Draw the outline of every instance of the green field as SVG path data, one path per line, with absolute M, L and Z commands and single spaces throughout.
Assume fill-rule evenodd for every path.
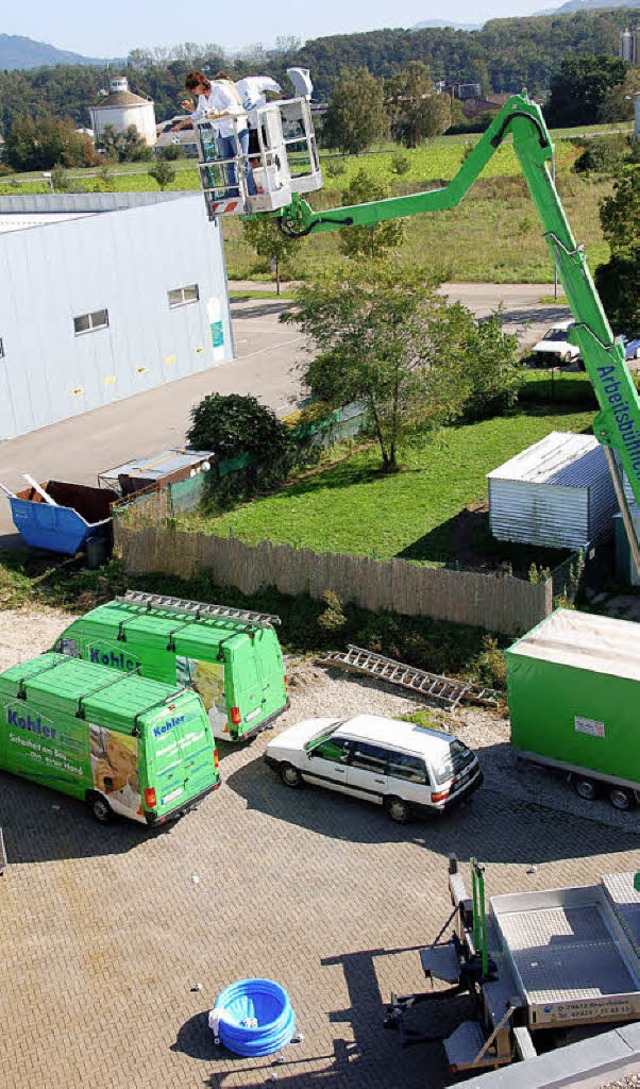
M 539 220 L 526 190 L 512 146 L 507 142 L 497 151 L 460 207 L 451 211 L 412 217 L 406 221 L 406 234 L 401 253 L 407 263 L 426 264 L 447 281 L 550 282 L 554 272 Z M 411 166 L 401 177 L 393 172 L 393 163 L 400 150 L 390 144 L 359 156 L 339 156 L 324 151 L 321 155 L 326 187 L 310 199 L 315 208 L 341 205 L 341 194 L 357 171 L 365 170 L 373 180 L 384 183 L 392 194 L 400 195 L 436 187 L 451 179 L 462 163 L 466 147 L 476 142 L 478 137 L 443 136 L 405 154 Z M 601 232 L 598 212 L 600 200 L 612 190 L 609 182 L 600 178 L 589 179 L 570 172 L 579 150 L 569 139 L 559 139 L 556 148 L 558 188 L 577 242 L 585 244 L 592 268 L 609 257 Z M 295 279 L 310 279 L 329 264 L 340 261 L 337 231 L 303 239 L 284 274 Z M 244 239 L 241 222 L 231 217 L 223 222 L 229 279 L 269 278 L 268 264 L 258 258 Z M 124 164 L 109 171 L 117 191 L 157 190 L 158 186 L 140 164 Z M 0 195 L 48 191 L 48 183 L 35 173 L 0 182 Z M 176 192 L 199 189 L 199 177 L 194 160 L 176 162 L 176 177 L 169 189 Z M 96 171 L 72 172 L 74 184 L 92 191 L 96 184 Z
M 321 551 L 348 552 L 386 560 L 396 556 L 422 563 L 444 563 L 458 558 L 453 536 L 454 521 L 467 506 L 487 498 L 486 473 L 553 430 L 580 432 L 591 427 L 593 411 L 575 412 L 558 405 L 554 412 L 549 406 L 532 405 L 514 410 L 505 416 L 443 429 L 407 454 L 401 474 L 381 475 L 379 454 L 375 445 L 361 450 L 343 460 L 294 483 L 270 497 L 259 499 L 214 520 L 197 516 L 179 520 L 180 524 L 222 536 L 232 535 L 252 545 L 263 540 Z M 477 548 L 487 548 L 485 528 L 479 520 Z

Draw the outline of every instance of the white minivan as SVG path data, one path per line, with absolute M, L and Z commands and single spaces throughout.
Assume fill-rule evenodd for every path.
M 465 799 L 481 785 L 483 778 L 477 757 L 458 739 L 448 734 L 395 719 L 363 714 L 349 719 L 322 718 L 305 720 L 284 731 L 270 742 L 265 753 L 265 761 L 277 771 L 286 786 L 296 788 L 308 782 L 383 805 L 391 819 L 404 824 L 412 814 L 446 810 Z

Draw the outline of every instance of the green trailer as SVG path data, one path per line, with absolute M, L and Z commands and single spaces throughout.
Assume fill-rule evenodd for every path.
M 218 756 L 213 743 L 208 717 L 201 700 L 194 691 L 114 671 L 93 663 L 50 652 L 11 668 L 0 676 L 0 768 L 87 802 L 97 820 L 105 822 L 116 814 L 150 825 L 158 825 L 183 815 L 219 786 Z
M 522 758 L 567 772 L 578 794 L 589 801 L 605 791 L 616 808 L 627 809 L 640 799 L 640 730 L 637 709 L 640 698 L 640 646 L 635 623 L 560 608 L 506 650 L 509 706 L 511 722 L 511 744 Z
M 129 590 L 125 596 L 98 607 L 71 624 L 57 641 L 54 650 L 126 672 L 139 672 L 142 676 L 172 684 L 176 683 L 194 688 L 202 698 L 214 736 L 229 741 L 241 741 L 263 729 L 289 706 L 282 653 L 274 626 L 280 620 L 270 615 Z

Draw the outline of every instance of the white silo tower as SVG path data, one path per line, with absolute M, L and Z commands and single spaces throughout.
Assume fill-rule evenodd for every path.
M 95 135 L 96 146 L 100 144 L 102 135 L 107 125 L 112 125 L 117 132 L 124 132 L 133 124 L 148 146 L 154 146 L 156 141 L 156 120 L 153 100 L 144 98 L 131 92 L 126 77 L 120 76 L 110 80 L 108 95 L 102 98 L 100 103 L 90 108 L 91 122 Z

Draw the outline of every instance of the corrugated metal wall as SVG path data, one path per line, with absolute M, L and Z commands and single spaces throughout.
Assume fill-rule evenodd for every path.
M 92 211 L 96 214 L 0 235 L 0 335 L 4 355 L 0 360 L 0 437 L 9 438 L 233 359 L 231 330 L 221 231 L 208 222 L 199 193 L 165 199 L 159 194 L 98 194 L 83 197 L 38 197 L 38 210 L 71 214 Z M 109 326 L 76 335 L 73 318 L 107 309 Z M 199 301 L 170 309 L 168 291 L 197 283 Z M 29 197 L 0 199 L 0 215 L 6 213 L 5 200 L 14 201 L 17 214 L 30 211 Z
M 614 492 L 603 449 L 593 437 L 554 433 L 488 475 L 491 532 L 496 539 L 566 549 L 580 549 L 607 529 L 617 508 Z

